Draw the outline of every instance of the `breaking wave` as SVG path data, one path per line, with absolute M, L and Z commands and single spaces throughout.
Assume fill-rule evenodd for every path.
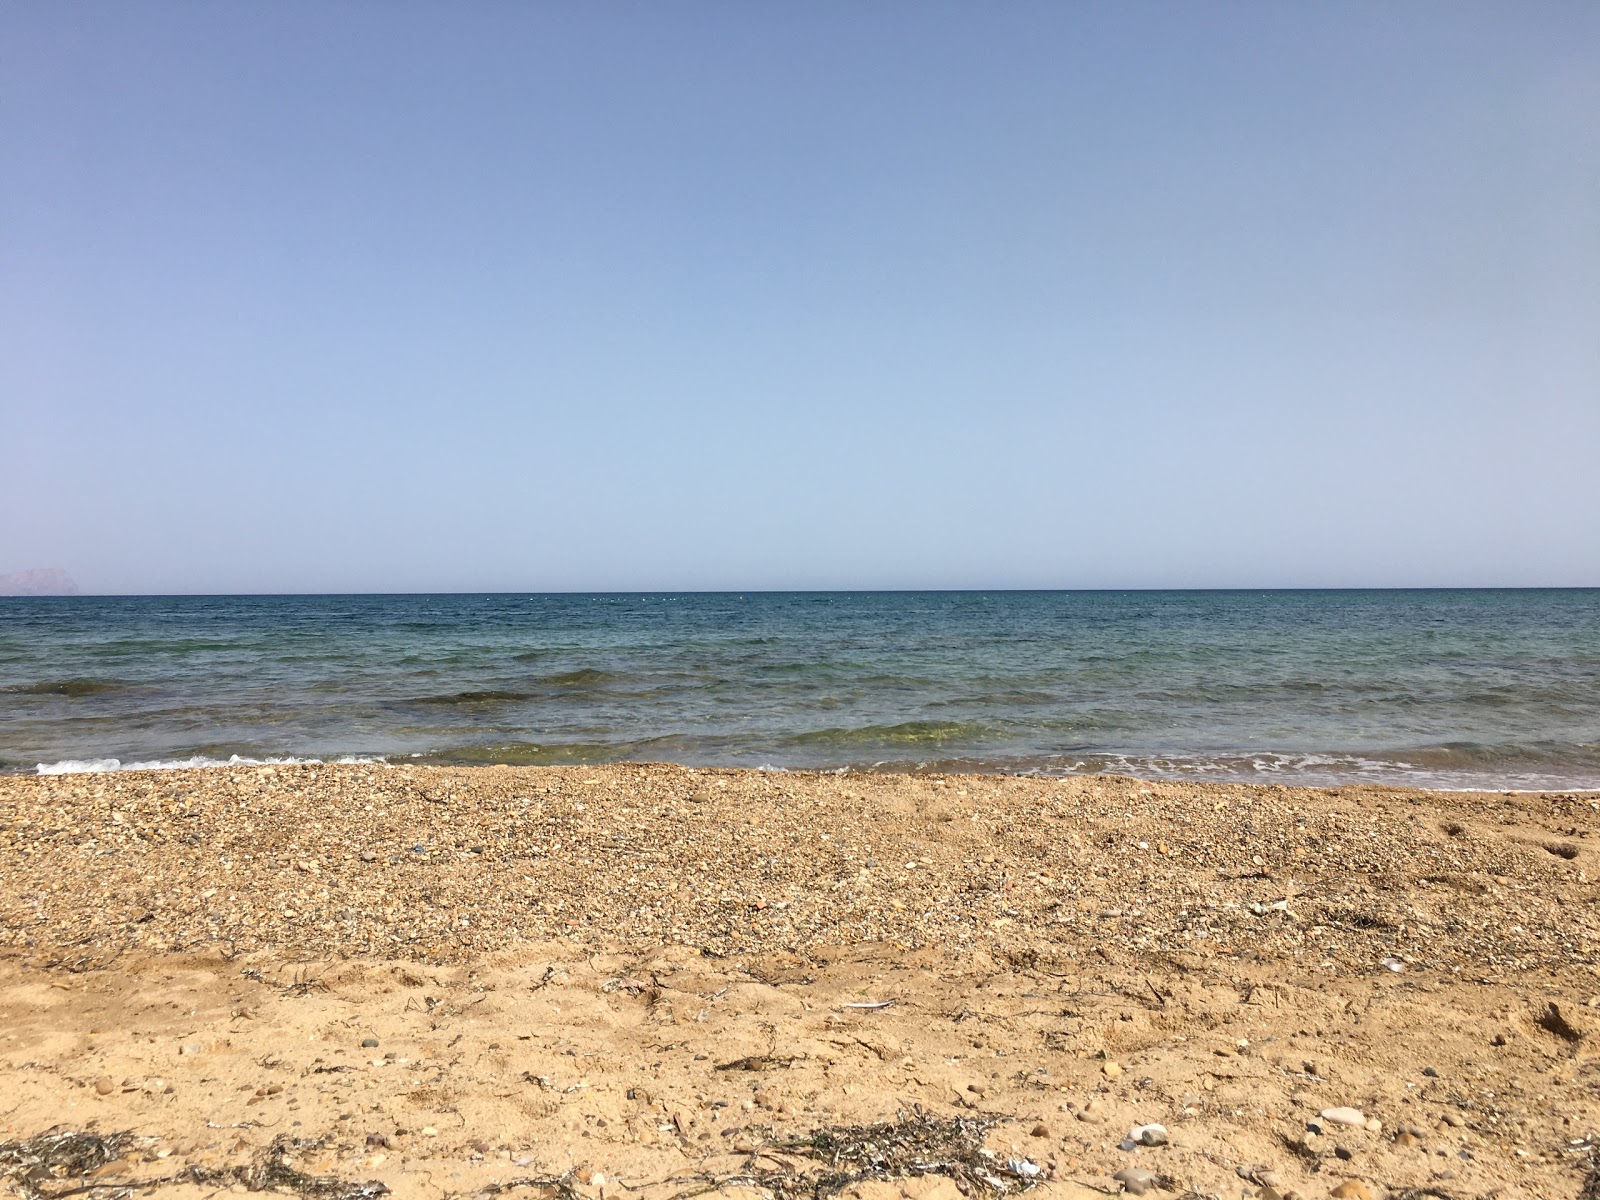
M 39 763 L 36 769 L 38 776 L 125 771 L 164 770 L 250 766 L 319 764 L 324 762 L 342 764 L 383 763 L 385 759 L 378 756 L 347 755 L 329 759 L 288 756 L 253 757 L 237 755 L 224 759 L 201 755 L 178 759 L 125 762 L 115 757 L 81 760 L 65 760 L 53 763 Z

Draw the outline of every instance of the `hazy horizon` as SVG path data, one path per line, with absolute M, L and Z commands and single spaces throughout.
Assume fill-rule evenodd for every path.
M 1600 585 L 1600 336 L 1600 6 L 1579 3 L 1378 5 L 856 6 L 317 5 L 293 1 L 252 10 L 181 3 L 12 6 L 1 12 L 0 130 L 10 167 L 0 197 L 0 573 L 60 566 L 91 595 L 1584 586 Z

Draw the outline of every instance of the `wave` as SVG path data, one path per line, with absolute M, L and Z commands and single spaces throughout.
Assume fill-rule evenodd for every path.
M 634 752 L 647 743 L 628 742 L 624 743 L 558 743 L 554 744 L 512 743 L 495 745 L 454 747 L 411 756 L 409 761 L 430 765 L 484 765 L 531 766 L 583 765 L 626 761 L 634 757 Z
M 1459 744 L 1403 750 L 1358 752 L 1296 752 L 1278 751 L 1208 754 L 1085 753 L 1037 758 L 1011 768 L 1041 774 L 1122 774 L 1147 779 L 1261 783 L 1314 787 L 1366 785 L 1441 791 L 1600 791 L 1600 753 L 1572 755 L 1571 751 L 1594 751 L 1595 747 L 1564 747 L 1562 755 L 1533 747 Z
M 613 681 L 618 677 L 612 673 L 597 669 L 585 668 L 541 678 L 540 682 L 550 686 L 570 688 L 596 686 Z
M 526 701 L 535 697 L 532 693 L 501 690 L 477 690 L 412 698 L 411 703 L 431 705 L 464 705 Z
M 8 694 L 25 695 L 83 697 L 124 690 L 128 686 L 118 681 L 87 678 L 66 678 L 68 679 L 41 681 L 29 684 L 11 686 L 0 690 Z
M 905 745 L 936 744 L 959 739 L 978 739 L 993 735 L 995 731 L 987 726 L 968 722 L 914 721 L 890 725 L 872 725 L 850 728 L 830 728 L 792 735 L 784 740 L 785 744 L 809 747 L 828 745 L 853 746 L 870 744 Z
M 406 698 L 408 703 L 435 706 L 474 705 L 523 702 L 544 699 L 559 699 L 593 688 L 598 688 L 621 677 L 608 672 L 590 667 L 536 679 L 540 690 L 476 689 Z
M 345 755 L 330 759 L 289 756 L 254 757 L 235 755 L 223 760 L 202 754 L 180 759 L 123 762 L 116 758 L 73 760 L 37 764 L 36 773 L 40 776 L 123 771 L 166 770 L 250 766 L 319 764 L 326 762 L 341 764 L 369 764 L 386 762 L 382 756 Z
M 1013 689 L 970 695 L 961 695 L 929 702 L 927 708 L 995 706 L 1033 706 L 1057 703 L 1061 698 L 1052 692 L 1026 689 Z

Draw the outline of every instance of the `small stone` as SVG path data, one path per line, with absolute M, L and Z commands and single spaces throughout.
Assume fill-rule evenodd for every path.
M 391 1148 L 391 1144 L 388 1138 L 384 1134 L 376 1132 L 369 1132 L 365 1138 L 365 1144 L 370 1148 Z
M 1365 1127 L 1369 1132 L 1376 1133 L 1381 1133 L 1383 1127 L 1380 1119 L 1373 1117 L 1366 1120 Z
M 439 1132 L 435 1127 L 429 1126 L 425 1126 L 419 1131 L 423 1136 L 430 1137 L 434 1137 L 438 1136 Z
M 1464 1127 L 1466 1123 L 1464 1118 L 1457 1113 L 1452 1111 L 1447 1111 L 1442 1114 L 1442 1121 L 1447 1125 L 1454 1128 L 1459 1128 Z
M 1045 1138 L 1049 1137 L 1050 1133 L 1048 1126 L 1041 1122 L 1034 1125 L 1030 1132 L 1031 1136 L 1037 1138 Z
M 594 1177 L 594 1172 L 588 1168 L 581 1168 L 575 1172 L 575 1176 L 579 1182 L 587 1185 L 591 1183 Z
M 1350 1149 L 1342 1145 L 1336 1145 L 1334 1151 L 1336 1157 L 1343 1161 L 1349 1161 L 1353 1159 L 1354 1155 Z
M 1351 1179 L 1345 1181 L 1332 1189 L 1330 1195 L 1336 1200 L 1372 1200 L 1371 1193 L 1364 1183 L 1358 1180 Z
M 110 1095 L 115 1089 L 115 1085 L 109 1076 L 102 1076 L 95 1082 L 94 1087 L 97 1094 L 103 1096 Z
M 1115 1173 L 1111 1178 L 1123 1184 L 1126 1193 L 1137 1196 L 1145 1194 L 1156 1182 L 1156 1173 L 1145 1168 L 1125 1168 Z
M 1439 1078 L 1439 1073 L 1434 1067 L 1430 1066 L 1424 1068 L 1422 1072 L 1423 1075 L 1430 1078 Z
M 970 1083 L 966 1085 L 966 1091 L 982 1099 L 986 1094 L 986 1090 L 984 1086 L 976 1083 Z
M 1115 1078 L 1121 1076 L 1124 1072 L 1124 1067 L 1118 1062 L 1114 1060 L 1109 1060 L 1102 1066 L 1102 1071 L 1104 1075 L 1110 1078 Z
M 1256 1170 L 1251 1176 L 1256 1183 L 1262 1187 L 1275 1189 L 1281 1187 L 1281 1177 L 1277 1172 L 1269 1170 Z
M 1148 1146 L 1152 1147 L 1165 1145 L 1169 1141 L 1168 1132 L 1164 1126 L 1160 1124 L 1153 1123 L 1134 1127 L 1130 1133 L 1129 1140 L 1138 1145 Z
M 380 1044 L 377 1038 L 369 1037 L 362 1040 L 360 1044 L 362 1048 L 366 1049 L 377 1048 Z
M 1406 1148 L 1416 1147 L 1422 1140 L 1408 1130 L 1402 1129 L 1395 1137 L 1394 1142 L 1399 1146 Z
M 1105 1118 L 1103 1114 L 1086 1109 L 1076 1113 L 1076 1119 L 1081 1122 L 1092 1124 L 1099 1124 L 1104 1122 Z
M 1361 1111 L 1352 1107 L 1335 1107 L 1322 1110 L 1320 1114 L 1321 1118 L 1331 1123 L 1346 1126 L 1365 1126 L 1367 1118 Z
M 200 1042 L 189 1042 L 180 1046 L 180 1055 L 188 1056 L 197 1055 L 201 1052 L 202 1047 Z

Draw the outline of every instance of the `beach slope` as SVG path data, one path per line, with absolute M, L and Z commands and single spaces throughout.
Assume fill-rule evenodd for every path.
M 1586 794 L 1457 794 L 1154 783 L 1115 777 L 1036 778 L 721 771 L 661 765 L 446 769 L 361 763 L 0 779 L 0 1177 L 42 1196 L 90 1183 L 156 1179 L 163 1196 L 277 1185 L 309 1194 L 473 1195 L 680 1196 L 705 1188 L 919 1200 L 1036 1187 L 1053 1196 L 1133 1192 L 1259 1197 L 1577 1197 L 1591 1178 L 1591 1139 L 1600 1125 L 1600 925 L 1594 909 L 1599 800 Z M 90 1135 L 58 1146 L 32 1139 L 53 1129 Z

